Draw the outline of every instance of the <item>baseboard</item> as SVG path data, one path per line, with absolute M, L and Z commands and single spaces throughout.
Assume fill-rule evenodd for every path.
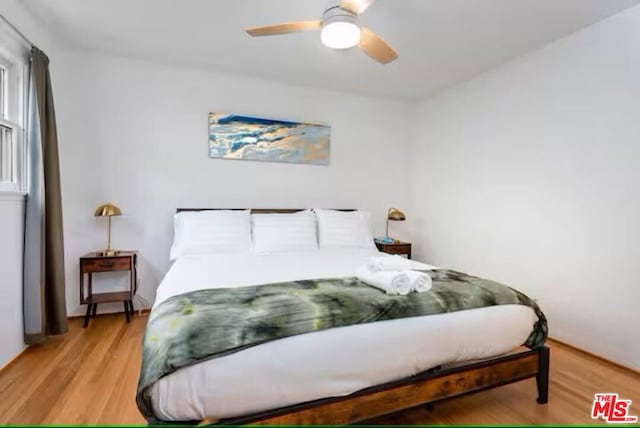
M 549 336 L 548 340 L 570 348 L 575 351 L 585 354 L 591 357 L 602 361 L 609 364 L 630 372 L 636 375 L 640 376 L 640 371 L 638 370 L 624 365 L 613 361 L 609 359 L 593 353 L 576 346 L 568 343 L 562 340 L 557 339 Z
M 25 345 L 25 347 L 1 367 L 0 368 L 0 373 L 1 373 L 6 369 L 22 355 L 29 347 L 29 345 Z

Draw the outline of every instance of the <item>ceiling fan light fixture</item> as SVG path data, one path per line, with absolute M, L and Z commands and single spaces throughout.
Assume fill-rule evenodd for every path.
M 329 7 L 324 12 L 321 19 L 302 21 L 286 22 L 278 24 L 249 28 L 245 30 L 251 37 L 261 37 L 303 32 L 304 31 L 321 29 L 321 42 L 326 46 L 333 49 L 342 50 L 357 46 L 363 52 L 371 58 L 381 64 L 388 64 L 398 58 L 398 53 L 383 39 L 368 27 L 359 25 L 359 15 L 372 4 L 375 0 L 330 0 Z
M 326 46 L 335 49 L 345 49 L 353 47 L 359 44 L 361 36 L 361 31 L 356 22 L 356 17 L 352 14 L 339 8 L 334 8 L 325 12 L 321 34 L 321 41 Z

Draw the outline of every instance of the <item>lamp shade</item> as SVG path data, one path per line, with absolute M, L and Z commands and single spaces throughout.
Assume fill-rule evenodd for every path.
M 393 221 L 404 221 L 407 219 L 406 218 L 405 214 L 401 211 L 395 208 L 390 208 L 388 212 L 388 220 Z
M 96 208 L 94 215 L 97 216 L 117 216 L 121 215 L 121 209 L 117 206 L 114 204 L 110 203 L 106 203 Z

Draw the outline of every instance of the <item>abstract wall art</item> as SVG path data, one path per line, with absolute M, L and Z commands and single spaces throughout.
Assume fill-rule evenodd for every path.
M 325 125 L 278 120 L 241 115 L 218 113 L 209 113 L 209 158 L 237 159 L 278 162 L 301 163 L 323 165 L 329 164 L 330 144 L 330 127 Z

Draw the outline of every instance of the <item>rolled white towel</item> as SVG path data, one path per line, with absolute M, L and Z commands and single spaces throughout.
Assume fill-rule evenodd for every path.
M 380 256 L 372 257 L 367 263 L 367 267 L 372 271 L 405 271 L 411 269 L 411 262 L 407 259 L 398 255 L 394 255 L 392 256 Z
M 412 285 L 407 272 L 393 271 L 382 271 L 374 272 L 366 268 L 360 268 L 356 274 L 357 278 L 361 281 L 367 284 L 382 290 L 391 295 L 408 295 L 412 290 Z
M 424 272 L 410 270 L 405 272 L 409 278 L 413 291 L 420 292 L 424 292 L 430 290 L 432 286 L 432 279 L 430 275 Z

